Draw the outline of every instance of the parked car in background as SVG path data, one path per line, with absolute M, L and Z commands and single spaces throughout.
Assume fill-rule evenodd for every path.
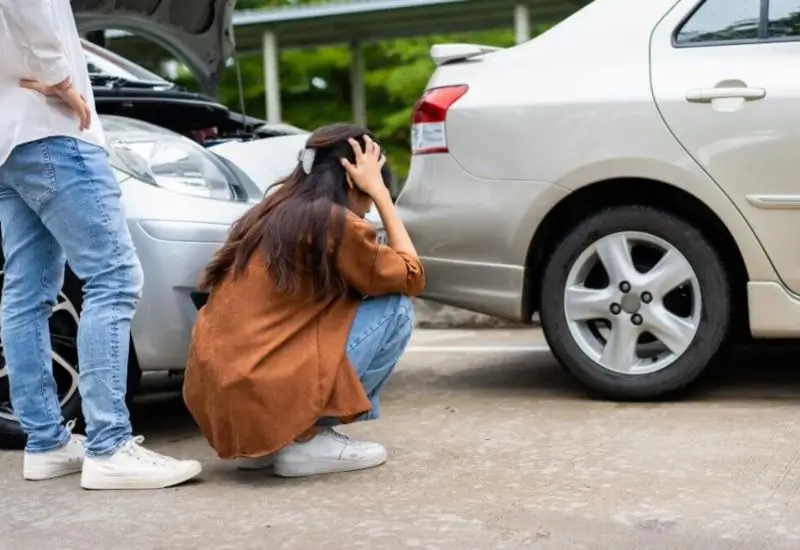
M 305 131 L 288 124 L 267 124 L 264 120 L 235 112 L 208 95 L 189 91 L 170 81 L 109 50 L 85 40 L 83 46 L 98 112 L 102 114 L 124 116 L 153 123 L 209 145 L 232 139 L 236 140 L 297 134 Z
M 132 325 L 131 353 L 128 376 L 129 397 L 134 395 L 143 371 L 183 371 L 185 356 L 197 309 L 204 303 L 206 297 L 194 291 L 201 271 L 225 239 L 230 225 L 262 197 L 268 184 L 292 170 L 307 132 L 288 125 L 266 125 L 261 121 L 234 113 L 205 95 L 189 93 L 145 69 L 102 48 L 84 43 L 101 121 L 107 135 L 111 165 L 120 184 L 130 230 L 143 268 L 145 279 L 142 298 Z M 82 301 L 81 283 L 68 268 L 50 323 L 53 363 L 64 418 L 71 421 L 80 417 L 76 339 Z M 92 12 L 93 1 L 72 0 L 80 20 L 117 26 L 115 17 L 130 29 L 134 20 L 142 31 L 172 42 L 172 49 L 207 56 L 201 75 L 211 82 L 227 49 L 221 43 L 223 32 L 186 39 L 186 33 L 197 14 L 174 14 L 170 25 L 150 23 L 145 18 L 132 18 L 131 9 Z M 8 379 L 4 361 L 0 357 L 0 447 L 19 448 L 25 441 L 10 402 Z M 230 16 L 228 0 L 205 0 L 197 5 L 198 13 L 208 9 L 216 17 L 208 28 L 215 29 Z M 247 148 L 247 154 L 235 158 L 268 165 L 271 171 L 258 173 L 264 179 L 254 180 L 232 158 L 238 146 Z M 0 256 L 0 282 L 2 286 L 2 260 Z M 214 128 L 218 131 L 196 133 Z
M 425 298 L 527 323 L 537 311 L 553 353 L 568 370 L 591 389 L 610 398 L 656 398 L 692 383 L 730 338 L 800 338 L 800 259 L 794 239 L 800 232 L 800 192 L 797 185 L 796 156 L 800 146 L 800 75 L 790 69 L 800 57 L 800 0 L 597 0 L 531 42 L 504 50 L 471 44 L 444 44 L 431 49 L 438 67 L 414 112 L 411 171 L 397 203 L 428 271 Z

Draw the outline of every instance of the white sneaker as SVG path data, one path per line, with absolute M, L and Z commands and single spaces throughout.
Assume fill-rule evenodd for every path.
M 331 429 L 326 429 L 307 442 L 294 442 L 281 449 L 275 456 L 274 472 L 276 476 L 287 477 L 298 477 L 329 473 L 353 471 L 375 467 L 383 464 L 387 458 L 387 451 L 382 445 L 372 442 L 363 442 L 352 439 Z
M 275 460 L 275 453 L 261 457 L 253 458 L 241 458 L 236 460 L 236 465 L 237 469 L 242 470 L 254 471 L 257 470 L 265 470 L 273 467 Z
M 81 472 L 85 454 L 85 436 L 70 434 L 70 438 L 66 444 L 60 448 L 44 452 L 36 453 L 25 452 L 23 462 L 23 476 L 25 480 L 36 481 L 51 479 Z M 66 428 L 71 432 L 74 426 L 73 422 L 67 424 Z
M 108 457 L 85 457 L 80 486 L 85 489 L 104 490 L 153 489 L 172 487 L 185 482 L 199 475 L 202 470 L 201 464 L 194 460 L 178 460 L 156 453 L 141 446 L 144 440 L 143 436 L 137 436 L 125 444 L 114 454 Z

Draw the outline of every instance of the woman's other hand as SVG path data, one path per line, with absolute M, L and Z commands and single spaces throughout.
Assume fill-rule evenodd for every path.
M 389 191 L 385 185 L 381 175 L 381 168 L 385 165 L 386 160 L 379 147 L 372 139 L 364 135 L 365 146 L 363 151 L 358 142 L 352 138 L 348 140 L 355 153 L 355 166 L 343 157 L 341 161 L 353 185 L 371 197 L 374 202 L 382 221 L 387 234 L 389 247 L 400 253 L 404 253 L 419 261 L 418 255 L 391 198 Z
M 382 153 L 380 148 L 370 137 L 365 135 L 364 139 L 365 145 L 363 151 L 359 142 L 352 138 L 348 140 L 355 154 L 355 165 L 347 159 L 342 157 L 341 162 L 347 173 L 353 185 L 376 201 L 385 194 L 389 194 L 380 171 L 386 162 L 386 158 Z

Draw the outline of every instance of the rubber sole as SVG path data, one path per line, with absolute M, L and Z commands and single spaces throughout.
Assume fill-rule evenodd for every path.
M 28 468 L 23 467 L 23 478 L 28 481 L 44 481 L 81 473 L 82 469 L 82 465 L 79 463 L 76 465 L 71 465 L 56 469 L 39 469 L 30 467 Z
M 300 477 L 357 471 L 374 468 L 383 465 L 387 459 L 386 452 L 381 456 L 377 456 L 368 460 L 356 461 L 339 460 L 335 459 L 327 460 L 321 459 L 293 462 L 284 462 L 276 459 L 274 466 L 274 475 L 287 478 Z
M 152 490 L 173 487 L 185 483 L 198 476 L 202 471 L 202 466 L 198 463 L 188 467 L 170 473 L 173 475 L 166 475 L 158 477 L 117 477 L 100 474 L 95 477 L 91 474 L 87 475 L 85 469 L 81 479 L 81 488 L 88 490 Z
M 274 455 L 269 457 L 265 457 L 258 459 L 238 459 L 236 463 L 236 467 L 238 470 L 249 471 L 259 471 L 272 469 L 275 462 Z

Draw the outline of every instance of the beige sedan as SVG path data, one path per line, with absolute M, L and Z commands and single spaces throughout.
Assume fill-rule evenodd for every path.
M 427 299 L 528 323 L 538 311 L 552 351 L 565 367 L 591 389 L 610 398 L 654 398 L 690 385 L 729 340 L 748 338 L 796 338 L 800 336 L 800 70 L 800 0 L 598 0 L 531 42 L 505 50 L 470 44 L 443 44 L 431 50 L 438 67 L 414 112 L 412 165 L 398 204 L 428 271 Z

